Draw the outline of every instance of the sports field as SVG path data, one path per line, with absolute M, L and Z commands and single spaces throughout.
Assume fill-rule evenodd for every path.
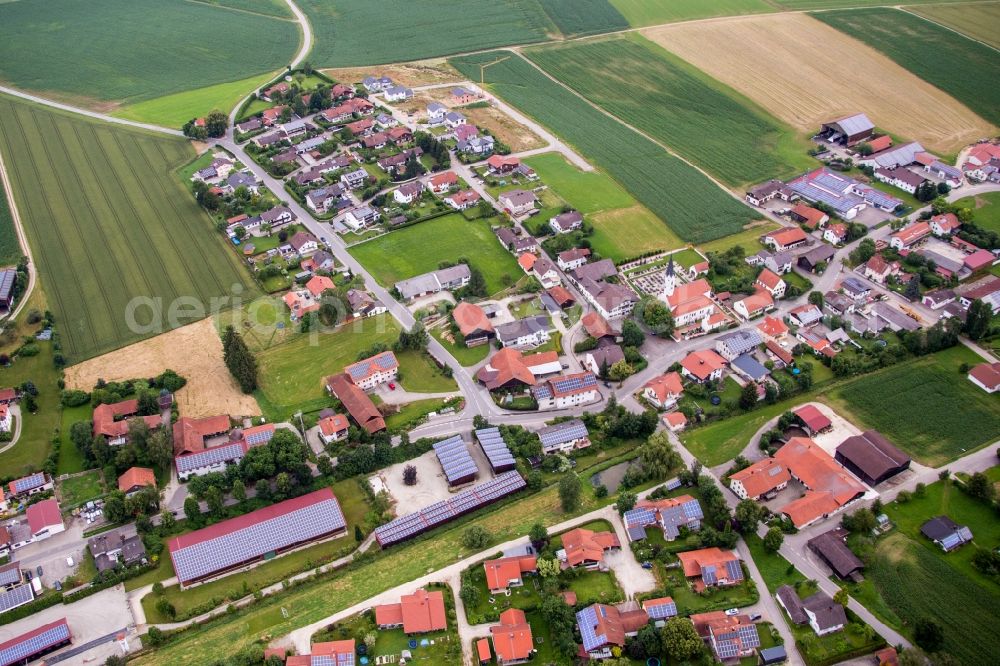
M 564 36 L 578 36 L 625 29 L 629 27 L 629 21 L 607 0 L 537 0 L 542 8 Z
M 386 5 L 368 0 L 303 0 L 298 3 L 311 22 L 316 42 L 310 57 L 314 65 L 328 67 L 349 67 L 416 60 L 506 45 L 542 41 L 555 28 L 536 0 L 463 0 L 460 4 L 447 0 L 411 0 L 405 3 L 394 3 L 389 11 Z
M 273 78 L 273 73 L 267 73 L 233 82 L 223 83 L 155 98 L 118 108 L 111 114 L 118 117 L 174 128 L 179 128 L 193 118 L 202 116 L 215 109 L 221 110 L 228 115 L 229 111 L 245 96 Z
M 766 0 L 713 0 L 709 2 L 705 0 L 611 0 L 612 4 L 624 15 L 632 26 L 637 27 L 721 16 L 771 12 L 776 11 L 776 7 Z
M 810 146 L 805 136 L 770 116 L 756 104 L 727 86 L 712 79 L 681 59 L 639 36 L 603 40 L 526 50 L 528 57 L 558 79 L 614 115 L 666 145 L 686 159 L 700 166 L 730 186 L 739 187 L 773 178 L 789 178 L 816 165 L 815 160 L 806 154 Z
M 247 297 L 257 293 L 234 253 L 227 252 L 207 217 L 172 171 L 193 157 L 190 144 L 185 140 L 117 127 L 2 96 L 0 100 L 0 145 L 13 185 L 15 197 L 36 261 L 46 282 L 49 304 L 59 325 L 64 351 L 71 364 L 205 317 L 205 312 L 173 318 L 166 309 L 185 296 L 207 309 L 210 299 L 228 294 L 236 287 Z M 149 298 L 162 300 L 134 311 L 135 331 L 127 324 L 129 304 Z
M 961 364 L 982 362 L 979 357 L 965 347 L 959 346 L 938 353 L 867 375 L 829 393 L 826 397 L 838 408 L 853 416 L 851 420 L 863 426 L 876 429 L 923 464 L 936 467 L 1000 438 L 1000 399 L 979 389 L 958 371 Z
M 954 202 L 956 206 L 972 208 L 973 213 L 973 222 L 979 227 L 1000 233 L 1000 192 L 989 192 L 970 197 L 964 197 Z
M 976 3 L 965 4 L 928 5 L 917 7 L 908 7 L 907 10 L 949 27 L 967 35 L 972 38 L 1000 48 L 1000 31 L 996 30 L 1000 23 L 1000 2 L 986 3 Z
M 738 231 L 758 216 L 755 212 L 730 196 L 704 175 L 665 151 L 659 146 L 593 107 L 584 100 L 548 78 L 523 58 L 504 50 L 451 59 L 452 64 L 469 77 L 478 79 L 481 63 L 488 63 L 507 56 L 512 56 L 486 69 L 485 76 L 490 88 L 506 100 L 543 124 L 575 147 L 584 157 L 604 170 L 685 241 L 701 242 L 721 237 Z
M 890 8 L 874 8 L 839 12 L 825 12 L 814 14 L 816 18 L 862 41 L 881 52 L 920 78 L 948 93 L 993 124 L 1000 124 L 1000 51 L 967 38 L 948 29 L 906 12 Z
M 778 118 L 805 132 L 819 130 L 820 123 L 863 110 L 880 128 L 921 143 L 929 149 L 951 154 L 970 142 L 991 134 L 992 126 L 944 92 L 914 75 L 877 51 L 815 19 L 804 14 L 775 14 L 699 23 L 674 25 L 646 30 L 643 34 L 725 84 L 748 96 Z
M 0 40 L 0 79 L 14 86 L 86 102 L 133 102 L 245 78 L 254 74 L 285 67 L 298 48 L 300 37 L 295 22 L 183 0 L 107 0 L 97 3 L 81 0 L 22 0 L 0 4 L 0 25 L 4 25 L 4 39 Z
M 462 257 L 468 259 L 470 264 L 482 272 L 490 293 L 496 293 L 520 278 L 523 273 L 513 256 L 500 245 L 486 221 L 467 221 L 461 214 L 451 214 L 388 233 L 373 240 L 352 246 L 349 250 L 384 287 L 392 288 L 395 282 L 438 269 L 441 262 L 455 262 Z

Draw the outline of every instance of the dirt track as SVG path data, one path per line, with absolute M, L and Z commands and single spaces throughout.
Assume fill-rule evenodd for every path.
M 109 381 L 155 376 L 168 367 L 188 379 L 187 385 L 176 394 L 180 415 L 199 417 L 225 413 L 233 416 L 261 414 L 260 409 L 253 397 L 241 393 L 223 362 L 221 341 L 209 317 L 199 322 L 194 323 L 67 368 L 65 380 L 68 388 L 91 390 L 99 378 Z
M 802 131 L 818 130 L 821 123 L 845 115 L 865 111 L 876 125 L 900 137 L 921 142 L 928 149 L 949 153 L 992 133 L 993 127 L 948 95 L 920 79 L 875 50 L 804 14 L 774 14 L 658 27 L 642 31 L 644 35 L 760 104 L 774 115 Z

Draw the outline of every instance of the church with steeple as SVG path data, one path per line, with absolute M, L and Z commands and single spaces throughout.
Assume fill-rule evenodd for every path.
M 671 254 L 664 275 L 664 285 L 660 298 L 667 306 L 674 318 L 675 325 L 683 335 L 682 329 L 687 328 L 689 334 L 694 325 L 701 329 L 699 332 L 707 332 L 720 327 L 729 319 L 712 299 L 712 286 L 703 278 L 691 282 L 679 283 L 674 261 Z

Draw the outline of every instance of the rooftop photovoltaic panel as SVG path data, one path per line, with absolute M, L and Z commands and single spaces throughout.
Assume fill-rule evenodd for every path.
M 21 574 L 18 562 L 14 562 L 0 566 L 0 585 L 9 585 L 17 583 L 21 581 Z
M 379 544 L 383 547 L 406 540 L 427 530 L 488 504 L 525 487 L 525 481 L 515 470 L 500 475 L 489 481 L 456 494 L 448 499 L 431 505 L 414 513 L 405 515 L 375 529 L 375 534 Z
M 516 462 L 505 441 L 503 440 L 498 428 L 490 428 L 476 431 L 476 436 L 494 471 L 500 468 L 511 466 Z
M 714 585 L 717 581 L 715 565 L 708 565 L 701 568 L 702 579 L 705 585 Z
M 14 481 L 14 489 L 15 493 L 23 493 L 42 486 L 45 484 L 45 478 L 44 473 L 36 473 L 31 475 Z
M 650 617 L 650 618 L 655 620 L 664 619 L 676 616 L 678 613 L 676 603 L 672 601 L 664 603 L 657 604 L 645 607 L 645 609 Z
M 668 480 L 665 486 L 668 491 L 674 490 L 681 487 L 682 483 L 679 478 L 675 478 Z
M 228 444 L 223 446 L 213 447 L 200 452 L 182 455 L 175 458 L 177 471 L 181 473 L 204 467 L 237 459 L 243 457 L 245 452 L 242 444 Z
M 270 441 L 274 435 L 274 429 L 265 429 L 260 431 L 249 433 L 250 434 L 245 433 L 245 440 L 248 445 L 252 447 L 263 445 Z
M 645 526 L 653 524 L 656 520 L 655 512 L 651 509 L 639 507 L 628 511 L 623 516 L 626 526 Z
M 16 638 L 3 644 L 0 648 L 0 665 L 5 666 L 21 662 L 38 653 L 52 646 L 57 645 L 72 638 L 64 618 L 57 623 L 54 623 L 35 635 L 22 640 Z
M 0 591 L 0 613 L 1 613 L 31 601 L 35 598 L 34 597 L 31 584 L 26 584 L 15 587 L 8 591 Z
M 686 517 L 690 519 L 703 519 L 704 515 L 701 506 L 697 500 L 692 499 L 691 501 L 684 503 L 681 507 L 683 510 Z
M 538 435 L 543 447 L 549 447 L 588 437 L 588 432 L 584 423 L 578 419 L 568 421 L 544 428 L 538 431 Z
M 555 391 L 562 393 L 567 393 L 587 387 L 596 386 L 597 382 L 596 378 L 593 374 L 587 373 L 587 374 L 568 377 L 560 377 L 554 378 L 550 381 Z
M 478 472 L 478 467 L 469 453 L 465 443 L 461 436 L 457 435 L 441 441 L 433 445 L 434 450 L 450 485 Z
M 742 580 L 743 576 L 741 565 L 739 560 L 729 560 L 725 564 L 729 580 Z
M 182 581 L 189 581 L 284 548 L 290 545 L 312 539 L 346 527 L 346 522 L 336 498 L 331 497 L 225 534 L 170 551 L 177 577 Z
M 597 621 L 597 610 L 595 606 L 590 606 L 578 612 L 577 613 L 577 624 L 580 630 L 584 649 L 588 651 L 596 649 L 606 644 L 607 640 L 606 635 L 596 633 Z

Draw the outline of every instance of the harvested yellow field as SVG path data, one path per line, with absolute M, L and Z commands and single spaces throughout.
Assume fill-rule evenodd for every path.
M 906 11 L 917 14 L 965 34 L 974 39 L 983 42 L 996 48 L 1000 48 L 1000 36 L 997 29 L 1000 24 L 1000 3 L 972 3 L 964 4 L 931 5 L 907 7 Z
M 993 132 L 994 128 L 955 99 L 920 79 L 870 47 L 804 14 L 773 14 L 657 27 L 642 31 L 645 36 L 759 103 L 775 116 L 804 131 L 818 130 L 822 122 L 857 112 L 865 112 L 877 126 L 896 135 L 921 142 L 928 149 L 954 154 L 963 146 Z
M 547 144 L 527 127 L 519 123 L 502 111 L 494 107 L 478 108 L 465 108 L 459 107 L 459 111 L 468 118 L 470 122 L 478 127 L 487 129 L 495 137 L 510 147 L 513 152 L 519 152 L 543 147 Z
M 243 395 L 224 364 L 221 340 L 210 317 L 200 321 L 66 368 L 65 379 L 68 388 L 90 391 L 99 379 L 114 381 L 155 376 L 168 368 L 187 378 L 187 383 L 175 396 L 180 414 L 184 416 L 203 417 L 222 413 L 238 416 L 260 415 L 260 409 L 252 395 Z
M 358 83 L 368 76 L 386 76 L 392 79 L 397 84 L 409 87 L 414 87 L 447 83 L 461 81 L 464 77 L 443 59 L 435 59 L 408 63 L 393 64 L 368 67 L 360 67 L 329 69 L 321 70 L 336 81 L 351 83 Z

